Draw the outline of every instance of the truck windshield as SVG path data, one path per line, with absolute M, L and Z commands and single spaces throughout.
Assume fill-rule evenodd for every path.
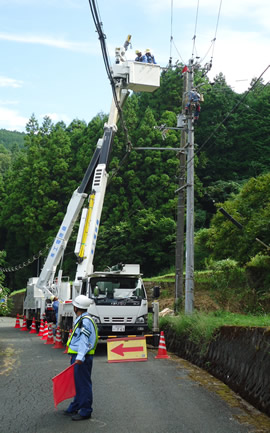
M 95 299 L 112 299 L 119 300 L 123 299 L 140 300 L 146 298 L 144 289 L 140 279 L 134 278 L 104 277 L 96 277 L 91 279 L 91 297 Z

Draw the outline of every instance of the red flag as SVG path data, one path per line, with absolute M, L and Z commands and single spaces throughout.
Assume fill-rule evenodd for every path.
M 183 68 L 182 73 L 186 72 L 190 72 L 189 68 L 187 66 L 183 66 L 185 67 Z
M 75 382 L 74 377 L 74 363 L 67 368 L 52 379 L 53 383 L 53 393 L 55 408 L 56 408 L 58 404 L 64 400 L 74 397 L 76 394 Z

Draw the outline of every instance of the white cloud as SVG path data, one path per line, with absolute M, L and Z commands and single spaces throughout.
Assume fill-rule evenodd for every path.
M 21 80 L 17 80 L 15 79 L 2 76 L 0 76 L 0 87 L 8 87 L 17 88 L 22 87 L 23 82 Z
M 226 81 L 238 92 L 244 92 L 249 86 L 250 82 L 254 77 L 258 78 L 260 75 L 269 64 L 269 59 L 265 58 L 265 53 L 268 52 L 269 46 L 269 38 L 263 38 L 258 32 L 233 32 L 229 29 L 221 31 L 216 47 L 213 62 L 213 70 L 209 75 L 210 77 L 221 71 L 226 76 Z M 269 81 L 270 73 L 268 70 L 267 73 L 262 77 L 265 82 Z M 233 51 L 228 48 L 233 46 Z
M 40 120 L 44 121 L 43 120 L 45 116 L 47 116 L 51 119 L 53 123 L 56 123 L 62 121 L 66 123 L 66 124 L 70 124 L 72 120 L 70 117 L 65 114 L 57 113 L 46 113 L 39 116 Z
M 94 44 L 83 42 L 73 42 L 58 38 L 54 37 L 25 34 L 15 34 L 0 32 L 0 40 L 6 40 L 6 41 L 22 43 L 43 45 L 72 51 L 89 53 L 93 54 L 98 53 L 99 55 L 100 51 L 98 45 L 93 43 Z
M 7 105 L 17 105 L 19 102 L 15 100 L 0 100 L 0 106 Z
M 26 124 L 29 120 L 29 119 L 22 116 L 15 110 L 8 109 L 3 107 L 0 107 L 0 128 L 2 128 L 10 130 L 16 130 L 21 132 L 25 131 L 25 128 Z

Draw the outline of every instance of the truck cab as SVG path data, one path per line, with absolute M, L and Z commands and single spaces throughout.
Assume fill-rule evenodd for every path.
M 145 334 L 148 330 L 147 320 L 148 314 L 148 305 L 146 292 L 143 283 L 139 265 L 129 264 L 121 266 L 122 270 L 103 272 L 95 272 L 83 281 L 81 293 L 90 297 L 92 301 L 88 311 L 95 321 L 98 327 L 100 337 L 105 338 L 109 336 L 138 335 Z

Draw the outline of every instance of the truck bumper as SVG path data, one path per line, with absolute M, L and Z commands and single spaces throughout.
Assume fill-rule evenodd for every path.
M 117 329 L 118 326 L 122 326 L 124 325 L 99 324 L 97 324 L 98 328 L 99 337 L 101 338 L 105 338 L 114 336 L 121 337 L 126 337 L 129 335 L 143 335 L 148 333 L 149 329 L 147 324 L 137 324 L 125 325 L 123 330 Z

